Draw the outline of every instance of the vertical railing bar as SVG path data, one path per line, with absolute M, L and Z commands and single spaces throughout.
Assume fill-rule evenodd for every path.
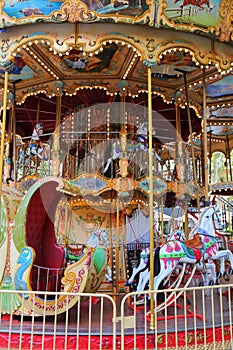
M 144 330 L 145 330 L 144 332 L 145 336 L 144 340 L 145 344 L 145 350 L 147 350 L 147 294 L 145 294 L 144 297 Z
M 118 320 L 116 316 L 116 305 L 115 301 L 111 298 L 108 297 L 108 298 L 111 302 L 112 308 L 113 308 L 112 327 L 112 333 L 113 337 L 112 350 L 116 350 L 116 322 L 118 322 Z M 123 308 L 124 307 L 124 303 L 120 303 L 123 304 Z
M 30 346 L 30 350 L 33 350 L 33 342 L 34 332 L 35 316 L 35 298 L 33 298 L 32 316 L 31 327 L 31 339 Z M 31 295 L 31 293 L 29 296 L 30 299 Z
M 228 297 L 229 313 L 229 317 L 230 333 L 231 344 L 233 344 L 233 339 L 232 324 L 232 316 L 231 303 L 232 305 L 231 300 L 231 288 L 232 287 L 228 286 Z
M 214 349 L 216 349 L 216 346 L 215 339 L 216 341 L 215 337 L 216 339 L 215 334 L 215 309 L 214 304 L 215 306 L 214 299 L 214 290 L 212 287 L 211 292 L 211 301 L 212 317 L 212 327 L 213 339 Z
M 184 301 L 184 319 L 185 335 L 185 344 L 187 350 L 188 348 L 188 338 L 187 334 L 188 336 L 187 331 L 187 298 L 186 300 L 187 296 L 187 292 L 185 289 L 183 297 Z
M 92 296 L 90 296 L 89 299 L 89 317 L 88 332 L 88 350 L 92 349 L 91 348 L 91 325 L 92 319 L 91 315 L 92 309 Z
M 136 328 L 136 314 L 137 316 L 136 310 L 137 312 L 136 307 L 136 297 L 135 299 L 133 311 L 133 317 L 134 315 L 133 321 L 133 325 L 134 335 L 133 333 L 134 337 L 134 349 L 136 349 L 136 339 L 137 341 L 136 337 L 137 339 Z
M 102 349 L 102 344 L 103 328 L 103 313 L 104 301 L 103 297 L 101 297 L 100 314 L 100 350 Z
M 202 298 L 203 314 L 203 320 L 204 318 L 203 326 L 204 336 L 204 340 L 205 350 L 206 348 L 206 326 L 205 322 L 206 318 L 205 305 L 205 300 L 204 289 L 202 286 Z
M 80 349 L 79 348 L 79 340 L 80 324 L 80 296 L 78 297 L 77 308 L 77 325 L 76 332 L 77 330 L 76 343 L 76 350 Z
M 54 329 L 53 344 L 53 350 L 57 349 L 56 348 L 56 344 L 57 332 L 57 304 L 59 297 L 57 293 L 55 296 L 55 306 L 54 321 Z
M 124 303 L 124 298 L 122 303 L 121 301 L 121 313 L 120 317 L 121 323 L 121 350 L 124 350 L 124 308 L 125 304 Z M 134 298 L 135 300 L 135 295 Z M 129 296 L 128 298 L 130 298 Z
M 64 350 L 67 350 L 68 338 L 68 329 L 69 313 L 69 306 L 68 308 L 69 302 L 69 297 L 70 296 L 66 295 L 66 308 L 65 313 L 66 311 L 65 326 L 65 344 L 64 342 L 65 347 Z
M 23 292 L 22 297 L 23 295 L 22 302 L 22 306 L 21 304 L 22 310 L 22 311 L 20 319 L 20 329 L 19 344 L 19 350 L 23 349 L 22 348 L 22 342 L 23 328 L 24 312 L 24 306 L 25 294 L 27 293 Z M 13 303 L 13 295 L 12 293 L 11 304 Z
M 168 331 L 167 316 L 167 292 L 163 293 L 165 294 L 165 310 L 164 308 L 165 314 L 165 334 L 166 346 L 166 350 L 168 349 Z
M 193 304 L 194 320 L 194 330 L 195 340 L 194 338 L 195 342 L 195 348 L 197 348 L 197 322 L 196 307 L 196 289 L 194 289 L 193 292 Z
M 177 313 L 178 315 L 177 310 L 177 296 L 176 298 L 177 292 L 175 292 L 174 303 L 174 309 L 175 325 L 175 336 L 176 348 L 178 348 L 178 324 Z
M 11 341 L 12 327 L 13 315 L 14 314 L 10 313 L 10 317 L 9 332 L 8 345 L 8 349 L 11 349 Z
M 222 345 L 224 350 L 225 339 L 224 341 L 224 327 L 223 312 L 223 305 L 222 292 L 222 288 L 220 288 L 220 311 L 221 325 L 222 341 Z
M 154 291 L 152 295 L 150 293 L 151 297 L 154 297 L 154 301 L 155 315 L 155 330 L 154 334 L 155 342 L 155 348 L 156 350 L 157 346 L 158 341 L 157 343 L 158 333 L 158 317 L 157 313 L 158 315 L 157 310 L 157 300 L 158 294 L 157 296 L 157 291 Z
M 43 307 L 44 305 L 43 316 L 42 331 L 42 350 L 44 350 L 45 346 L 44 348 L 45 344 L 44 345 L 45 337 L 45 331 L 46 315 L 46 311 L 47 297 L 47 293 L 45 293 L 44 296 L 44 300 Z

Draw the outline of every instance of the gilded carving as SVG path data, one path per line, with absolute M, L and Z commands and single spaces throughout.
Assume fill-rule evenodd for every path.
M 217 36 L 218 34 L 220 42 L 221 41 L 225 41 L 226 42 L 232 40 L 233 35 L 233 24 L 232 26 L 233 18 L 233 2 L 230 0 L 222 0 L 219 7 L 219 13 L 222 19 L 218 24 L 216 27 L 216 31 L 215 32 Z
M 82 2 L 78 0 L 71 0 L 67 2 L 62 6 L 62 12 L 65 12 L 68 17 L 67 20 L 72 23 L 78 22 L 79 21 L 84 22 L 88 22 L 92 21 L 97 17 L 92 13 L 91 13 L 86 5 Z
M 5 1 L 4 0 L 0 0 L 0 11 L 2 11 L 2 10 L 5 5 Z

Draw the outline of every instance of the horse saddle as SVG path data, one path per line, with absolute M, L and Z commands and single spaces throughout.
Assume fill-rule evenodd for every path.
M 193 238 L 189 240 L 186 240 L 185 243 L 186 247 L 189 248 L 196 248 L 201 249 L 203 245 L 202 242 L 201 238 L 199 234 L 194 234 Z

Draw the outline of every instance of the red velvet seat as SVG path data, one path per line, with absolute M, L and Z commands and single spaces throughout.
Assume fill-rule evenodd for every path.
M 31 277 L 32 283 L 32 288 L 35 290 L 59 291 L 61 286 L 61 276 L 65 255 L 64 249 L 56 244 L 56 240 L 54 228 L 54 224 L 56 209 L 58 203 L 61 197 L 61 193 L 56 190 L 57 182 L 51 181 L 44 184 L 33 194 L 28 207 L 26 218 L 26 240 L 28 245 L 34 248 L 36 254 L 36 258 L 34 264 L 42 268 L 38 270 L 36 266 L 33 268 Z M 57 273 L 61 273 L 59 277 L 56 277 Z

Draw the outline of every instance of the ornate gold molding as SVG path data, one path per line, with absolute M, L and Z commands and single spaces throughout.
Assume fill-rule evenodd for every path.
M 216 27 L 216 31 L 215 32 L 218 37 L 219 35 L 219 40 L 222 41 L 228 42 L 228 41 L 232 40 L 233 35 L 233 27 L 232 22 L 233 24 L 233 4 L 232 0 L 222 0 L 219 7 L 219 13 L 222 19 L 218 24 Z
M 67 17 L 68 22 L 74 23 L 77 22 L 90 22 L 96 20 L 96 15 L 92 12 L 94 11 L 89 11 L 88 6 L 83 3 L 82 1 L 76 0 L 70 0 L 65 2 L 61 9 L 61 10 L 63 14 L 64 12 Z

